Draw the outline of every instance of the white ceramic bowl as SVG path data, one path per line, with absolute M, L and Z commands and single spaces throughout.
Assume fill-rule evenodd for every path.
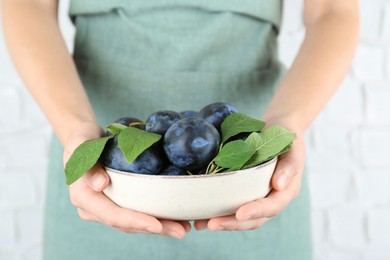
M 238 208 L 246 203 L 266 196 L 271 191 L 270 181 L 277 162 L 277 157 L 270 161 L 258 166 L 244 170 L 226 173 L 221 173 L 210 175 L 168 176 L 152 175 L 147 175 L 124 172 L 106 168 L 111 180 L 111 184 L 103 191 L 105 195 L 119 206 L 148 214 L 158 218 L 180 220 L 208 219 L 208 218 L 227 215 L 235 213 Z

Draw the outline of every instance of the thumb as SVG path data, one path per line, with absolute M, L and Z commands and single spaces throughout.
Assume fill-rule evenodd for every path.
M 272 185 L 275 190 L 280 191 L 286 188 L 293 177 L 298 174 L 298 170 L 297 169 L 296 164 L 292 159 L 287 157 L 280 160 L 279 161 L 276 168 L 275 173 L 272 179 Z
M 96 164 L 92 169 L 82 176 L 83 181 L 92 189 L 97 192 L 101 192 L 102 191 L 110 184 L 110 180 L 108 175 L 103 168 L 102 168 L 100 164 Z

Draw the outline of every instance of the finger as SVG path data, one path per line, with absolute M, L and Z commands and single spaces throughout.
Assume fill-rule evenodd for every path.
M 237 221 L 235 215 L 227 215 L 229 216 L 225 216 L 213 218 L 210 219 L 207 224 L 207 228 L 213 231 L 221 230 L 222 229 L 222 225 L 223 223 L 227 223 L 235 221 Z
M 192 227 L 191 228 L 191 223 L 188 221 L 178 221 L 178 223 L 180 223 L 184 228 L 186 233 L 189 233 L 190 232 Z
M 131 210 L 122 208 L 118 206 L 101 193 L 92 190 L 84 183 L 78 181 L 71 185 L 70 184 L 71 194 L 77 194 L 77 196 L 73 195 L 71 198 L 73 204 L 93 215 L 107 225 L 111 227 L 141 230 L 145 230 L 154 233 L 161 233 L 163 228 L 161 223 L 154 217 Z
M 304 165 L 305 153 L 305 147 L 303 143 L 298 141 L 298 143 L 294 144 L 289 152 L 286 153 L 279 156 L 278 163 L 272 178 L 272 186 L 275 190 L 280 191 L 286 188 L 294 176 L 301 173 L 303 169 Z
M 179 239 L 185 238 L 184 237 L 186 233 L 186 228 L 184 226 L 190 226 L 189 222 L 183 223 L 183 224 L 172 221 L 161 220 L 162 226 L 163 224 L 163 229 L 161 233 L 160 232 L 161 235 L 170 236 Z M 140 230 L 124 228 L 114 228 L 116 229 L 123 232 L 131 234 L 140 233 L 147 234 L 151 234 L 151 232 Z M 182 229 L 182 232 L 178 232 L 177 229 Z M 182 228 L 178 227 L 177 225 L 182 226 Z
M 87 123 L 85 123 L 78 126 L 77 129 L 73 129 L 73 130 L 70 136 L 69 135 L 66 141 L 65 140 L 63 159 L 64 166 L 65 166 L 70 157 L 78 146 L 87 140 L 91 140 L 101 138 L 99 137 L 104 136 L 104 132 L 103 130 L 99 125 L 95 124 Z
M 176 229 L 181 228 L 176 225 L 182 225 L 183 230 L 188 229 L 188 227 L 185 228 L 184 226 L 188 226 L 189 224 L 189 228 L 190 230 L 190 226 L 189 222 L 183 222 L 183 224 L 179 223 L 180 222 L 176 223 L 173 221 L 162 220 L 161 222 L 163 226 L 163 231 L 159 234 L 172 237 L 179 239 L 185 238 L 184 237 L 186 233 L 186 231 L 178 233 Z M 117 230 L 127 233 L 131 234 L 140 233 L 146 234 L 150 234 L 152 233 L 147 231 L 141 230 L 122 228 L 114 228 Z M 172 227 L 172 226 L 177 226 L 173 228 Z
M 96 217 L 88 212 L 80 208 L 77 208 L 77 211 L 80 218 L 86 221 L 99 222 L 101 222 L 101 220 Z
M 260 218 L 269 218 L 277 215 L 287 206 L 290 201 L 296 197 L 296 195 L 300 188 L 301 180 L 301 175 L 295 175 L 291 181 L 289 186 L 285 190 L 281 191 L 272 190 L 270 194 L 265 198 L 256 200 L 248 203 L 244 205 L 238 209 L 235 216 L 239 220 L 246 220 Z
M 114 230 L 115 229 L 122 232 L 129 234 L 151 234 L 153 233 L 143 230 L 132 229 L 120 228 L 115 228 L 114 226 Z
M 221 222 L 217 226 L 214 222 L 213 224 L 210 220 L 210 228 L 211 230 L 230 231 L 249 230 L 253 230 L 258 228 L 269 220 L 269 218 L 264 218 L 252 219 L 243 221 L 239 221 L 234 218 L 232 218 L 228 220 L 221 220 Z
M 196 230 L 200 231 L 206 229 L 208 224 L 209 219 L 203 219 L 201 220 L 197 220 L 194 222 L 194 226 Z
M 80 179 L 85 183 L 92 189 L 97 192 L 100 192 L 104 190 L 110 183 L 110 179 L 107 173 L 106 172 L 98 162 L 94 167 L 81 177 Z
M 161 223 L 163 227 L 162 232 L 161 230 L 160 234 L 173 237 L 179 239 L 181 239 L 185 237 L 186 233 L 186 231 L 182 224 L 179 223 L 174 221 L 168 220 L 160 220 Z
M 293 159 L 289 157 L 285 157 L 285 158 L 279 160 L 276 168 L 275 173 L 272 178 L 272 186 L 275 190 L 280 191 L 286 188 L 290 182 L 293 177 L 298 174 L 296 163 Z

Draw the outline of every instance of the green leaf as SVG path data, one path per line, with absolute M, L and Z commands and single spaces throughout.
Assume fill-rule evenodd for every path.
M 109 136 L 94 140 L 90 140 L 86 141 L 77 147 L 71 156 L 66 164 L 65 168 L 66 182 L 69 185 L 77 180 L 94 166 L 98 160 L 108 140 L 114 137 L 114 135 Z
M 249 135 L 245 142 L 246 142 L 256 149 L 256 151 L 252 157 L 245 163 L 244 168 L 249 168 L 262 163 L 276 156 L 289 150 L 293 141 L 296 137 L 296 134 L 290 132 L 286 129 L 280 126 L 271 126 L 261 133 L 253 133 Z
M 263 121 L 256 119 L 253 118 L 241 113 L 235 113 L 230 115 L 223 121 L 221 125 L 222 137 L 222 143 L 226 142 L 229 138 L 243 132 L 257 132 L 264 128 L 265 124 Z
M 241 168 L 251 157 L 255 152 L 255 148 L 247 143 L 241 140 L 238 140 L 227 143 L 225 146 L 224 145 L 214 160 L 216 164 L 220 167 L 225 168 L 229 168 L 232 170 L 237 170 Z
M 291 149 L 292 143 L 291 143 L 287 146 L 276 155 L 274 156 L 280 155 L 287 152 Z
M 152 145 L 161 139 L 161 135 L 153 133 L 148 132 L 134 127 L 128 127 L 121 131 L 118 136 L 118 146 L 122 151 L 127 161 L 131 163 L 144 151 Z
M 128 127 L 121 124 L 117 123 L 113 123 L 111 124 L 106 127 L 108 132 L 113 135 L 119 134 L 121 131 L 127 128 Z

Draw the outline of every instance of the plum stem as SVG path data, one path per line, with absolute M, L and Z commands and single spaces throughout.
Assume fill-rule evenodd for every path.
M 212 171 L 212 167 L 214 164 L 213 165 L 214 161 L 211 161 L 208 165 L 206 169 L 205 175 L 206 174 L 208 174 Z
M 129 126 L 133 126 L 144 125 L 151 125 L 149 123 L 139 122 L 133 122 L 129 124 Z

